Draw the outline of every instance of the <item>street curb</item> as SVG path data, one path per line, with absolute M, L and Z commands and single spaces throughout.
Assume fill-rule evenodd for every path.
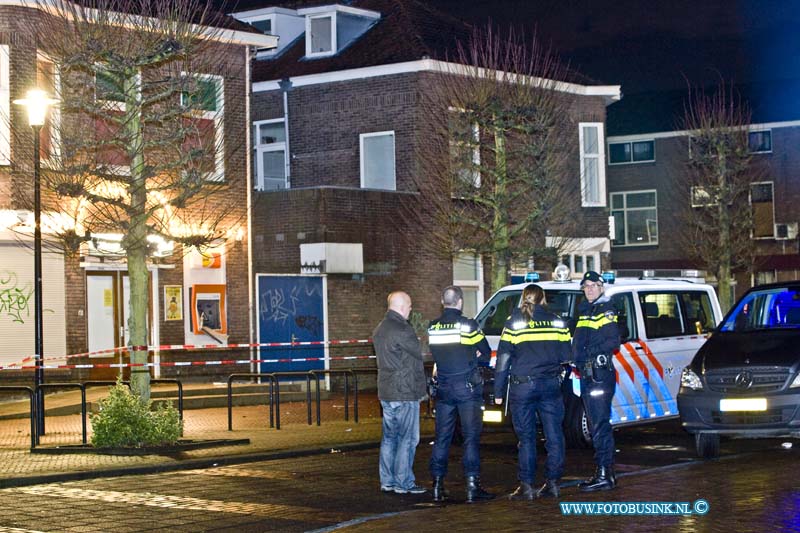
M 185 460 L 181 462 L 90 471 L 70 472 L 37 475 L 14 478 L 0 479 L 0 489 L 61 482 L 103 478 L 119 477 L 129 475 L 140 475 L 232 465 L 260 461 L 294 458 L 325 454 L 372 449 L 380 446 L 380 440 L 367 442 L 337 445 L 320 448 L 313 448 L 267 452 L 260 452 L 249 454 Z

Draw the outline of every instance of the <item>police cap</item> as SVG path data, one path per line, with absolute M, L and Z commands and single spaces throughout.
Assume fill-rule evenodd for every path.
M 603 279 L 600 274 L 594 271 L 587 271 L 583 276 L 580 285 L 582 286 L 589 281 L 601 284 L 605 283 Z

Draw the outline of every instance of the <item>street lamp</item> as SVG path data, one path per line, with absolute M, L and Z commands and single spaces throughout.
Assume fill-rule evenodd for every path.
M 43 314 L 42 291 L 42 251 L 41 228 L 40 167 L 40 131 L 45 122 L 48 107 L 58 102 L 48 97 L 44 91 L 39 89 L 33 89 L 27 92 L 26 98 L 15 100 L 14 103 L 25 107 L 28 114 L 28 121 L 33 130 L 34 136 L 33 150 L 34 154 L 34 264 L 35 334 L 35 373 L 34 382 L 36 393 L 36 417 L 37 443 L 38 436 L 44 433 L 43 390 L 39 387 L 44 383 L 43 362 Z

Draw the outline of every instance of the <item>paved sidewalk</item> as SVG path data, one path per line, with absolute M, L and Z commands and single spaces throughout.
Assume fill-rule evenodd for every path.
M 187 451 L 169 455 L 118 456 L 93 453 L 67 454 L 43 454 L 30 452 L 30 419 L 0 420 L 0 488 L 45 482 L 192 468 L 213 464 L 232 464 L 266 458 L 336 451 L 376 446 L 380 441 L 381 425 L 378 404 L 373 395 L 362 395 L 359 404 L 359 423 L 354 423 L 351 403 L 349 421 L 344 421 L 344 405 L 337 397 L 322 404 L 321 426 L 306 424 L 306 403 L 294 402 L 281 404 L 281 429 L 269 429 L 269 406 L 236 406 L 233 410 L 233 431 L 228 431 L 227 408 L 211 408 L 184 411 L 184 439 L 198 440 L 221 439 L 250 439 L 249 445 L 231 445 Z M 41 437 L 39 448 L 81 443 L 80 415 L 63 416 L 47 416 L 46 421 L 46 434 Z M 423 419 L 421 427 L 423 434 L 433 434 L 433 420 Z M 13 408 L 5 404 L 0 406 L 0 414 Z

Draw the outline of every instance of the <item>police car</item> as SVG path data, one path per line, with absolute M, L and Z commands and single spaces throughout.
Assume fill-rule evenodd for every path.
M 630 425 L 678 417 L 676 398 L 681 380 L 681 372 L 690 362 L 708 335 L 722 319 L 722 312 L 713 288 L 696 275 L 670 278 L 617 278 L 607 271 L 603 276 L 605 280 L 605 294 L 611 298 L 618 311 L 618 322 L 622 336 L 622 344 L 613 357 L 617 373 L 617 387 L 611 410 L 611 425 Z M 534 281 L 545 290 L 548 309 L 568 321 L 574 330 L 578 307 L 584 298 L 577 279 L 572 281 L 568 267 L 559 265 L 553 275 L 554 281 Z M 504 323 L 514 308 L 519 306 L 522 291 L 529 282 L 502 287 L 483 306 L 476 317 L 493 350 L 497 347 Z M 563 384 L 566 408 L 564 427 L 567 444 L 573 447 L 585 447 L 591 444 L 591 434 L 580 397 L 579 379 L 572 371 Z M 484 423 L 503 423 L 510 417 L 503 407 L 494 405 L 492 372 L 486 368 Z

